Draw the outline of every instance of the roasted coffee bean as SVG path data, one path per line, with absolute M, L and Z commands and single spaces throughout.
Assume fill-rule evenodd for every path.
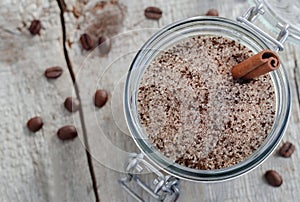
M 160 8 L 156 7 L 147 7 L 144 12 L 145 17 L 149 19 L 152 19 L 157 20 L 161 18 L 162 14 L 162 10 Z
M 62 140 L 68 140 L 73 139 L 78 136 L 76 128 L 72 125 L 67 125 L 63 127 L 58 130 L 57 133 L 58 138 Z
M 106 103 L 108 99 L 108 94 L 105 90 L 101 89 L 100 89 L 95 92 L 94 101 L 95 106 L 99 107 L 99 108 L 103 107 Z
M 269 184 L 275 187 L 277 187 L 281 186 L 281 185 L 283 182 L 283 180 L 281 176 L 277 171 L 273 170 L 269 170 L 265 173 L 265 177 L 268 183 Z
M 293 154 L 295 150 L 295 146 L 291 143 L 289 142 L 285 142 L 281 147 L 279 150 L 279 154 L 284 157 L 288 158 L 289 157 Z
M 31 23 L 31 24 L 28 30 L 29 30 L 32 35 L 35 35 L 40 34 L 40 31 L 42 27 L 41 21 L 39 20 L 33 20 Z
M 66 109 L 70 112 L 74 112 L 78 111 L 78 110 L 80 106 L 80 101 L 76 98 L 71 97 L 67 97 L 65 100 L 64 105 Z
M 93 49 L 94 45 L 93 39 L 86 33 L 85 33 L 81 35 L 80 40 L 81 44 L 83 49 L 88 50 L 89 50 Z
M 219 16 L 218 10 L 214 9 L 209 9 L 206 14 L 206 16 Z
M 54 67 L 50 67 L 46 69 L 44 73 L 45 77 L 49 79 L 53 79 L 57 78 L 61 76 L 63 72 L 63 69 L 61 67 L 57 66 L 52 66 Z
M 43 125 L 43 121 L 41 117 L 37 116 L 38 117 L 34 117 L 30 119 L 27 123 L 27 128 L 32 132 L 36 132 L 41 129 Z
M 106 54 L 110 51 L 111 47 L 111 42 L 109 38 L 105 36 L 101 36 L 98 41 L 100 54 Z

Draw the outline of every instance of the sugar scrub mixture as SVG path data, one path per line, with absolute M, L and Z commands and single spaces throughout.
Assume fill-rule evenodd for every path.
M 137 97 L 138 110 L 140 121 L 153 145 L 165 156 L 177 163 L 194 169 L 218 169 L 234 165 L 245 159 L 261 146 L 272 127 L 274 121 L 276 100 L 274 89 L 270 76 L 266 74 L 250 81 L 238 81 L 233 79 L 230 71 L 233 66 L 253 55 L 253 52 L 244 46 L 232 40 L 222 37 L 200 35 L 188 38 L 177 43 L 158 55 L 148 66 L 141 79 Z

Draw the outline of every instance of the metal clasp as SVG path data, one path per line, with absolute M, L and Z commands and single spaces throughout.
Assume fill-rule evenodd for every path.
M 265 32 L 255 25 L 253 23 L 260 15 L 264 15 L 265 12 L 263 3 L 261 3 L 249 8 L 243 16 L 237 18 L 238 21 L 243 23 L 247 25 L 254 31 L 262 36 L 270 42 L 274 44 L 274 50 L 279 51 L 285 50 L 283 44 L 286 40 L 289 35 L 289 30 L 288 32 L 289 25 L 287 24 L 283 25 L 278 23 L 276 26 L 280 31 L 277 38 L 276 39 L 271 36 Z
M 128 162 L 125 169 L 127 175 L 119 180 L 121 187 L 125 190 L 134 198 L 138 201 L 142 202 L 144 201 L 141 196 L 140 196 L 130 188 L 129 183 L 134 182 L 151 195 L 155 199 L 159 201 L 164 201 L 168 195 L 172 199 L 170 200 L 176 202 L 180 195 L 179 184 L 179 179 L 176 178 L 169 175 L 165 175 L 144 159 L 144 155 L 142 153 L 138 154 L 134 153 L 130 154 Z M 152 186 L 148 186 L 145 182 L 143 182 L 139 176 L 144 172 L 148 171 L 155 174 L 157 176 L 154 180 Z

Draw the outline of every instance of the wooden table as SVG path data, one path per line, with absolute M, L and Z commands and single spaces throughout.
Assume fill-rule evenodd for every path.
M 246 0 L 229 0 L 221 2 L 216 0 L 207 1 L 189 0 L 176 1 L 150 0 L 146 1 L 132 0 L 111 1 L 105 3 L 92 0 L 32 0 L 28 1 L 2 0 L 0 4 L 0 79 L 1 83 L 0 88 L 0 201 L 94 201 L 99 199 L 103 201 L 133 201 L 133 198 L 123 191 L 118 184 L 118 179 L 124 175 L 123 168 L 128 152 L 137 152 L 138 150 L 130 136 L 124 120 L 122 105 L 122 90 L 125 75 L 136 52 L 149 37 L 160 28 L 177 20 L 204 14 L 210 8 L 218 8 L 221 17 L 233 19 L 242 14 L 249 6 Z M 286 42 L 285 49 L 280 55 L 287 71 L 292 93 L 292 112 L 287 130 L 283 140 L 294 142 L 297 151 L 291 158 L 285 159 L 274 154 L 259 167 L 247 174 L 230 181 L 209 184 L 181 181 L 181 201 L 299 201 L 300 196 L 299 173 L 300 165 L 298 134 L 300 130 L 299 109 L 299 60 L 300 55 L 299 46 Z M 82 50 L 79 40 L 80 34 L 87 32 L 93 36 L 106 35 L 112 39 L 112 48 L 108 55 L 100 55 L 99 50 L 87 51 Z M 284 179 L 283 185 L 278 188 L 270 187 L 263 179 L 263 173 L 269 169 L 274 169 L 281 173 Z M 69 124 L 77 126 L 79 137 L 73 140 L 62 141 L 57 138 L 56 133 L 59 128 Z M 109 101 L 102 109 L 96 109 L 93 104 L 93 95 L 97 88 L 103 88 L 109 91 Z M 82 108 L 77 113 L 70 113 L 63 108 L 63 101 L 69 96 L 79 97 Z M 36 133 L 30 133 L 26 127 L 27 120 L 36 115 L 43 117 L 44 127 Z M 163 11 L 163 16 L 159 21 L 149 20 L 144 17 L 144 9 L 152 5 L 160 7 Z M 64 71 L 60 78 L 48 81 L 43 75 L 46 68 L 51 66 L 62 66 Z M 27 31 L 32 19 L 40 19 L 43 26 L 40 35 L 33 36 Z M 137 191 L 148 201 L 152 201 L 148 195 L 136 186 Z M 150 181 L 151 175 L 145 175 L 146 180 Z

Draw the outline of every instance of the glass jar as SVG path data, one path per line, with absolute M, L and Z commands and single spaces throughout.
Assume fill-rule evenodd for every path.
M 140 82 L 143 74 L 151 61 L 162 51 L 185 38 L 198 35 L 208 35 L 221 36 L 235 41 L 245 46 L 255 53 L 265 49 L 275 49 L 276 45 L 257 33 L 250 27 L 246 24 L 219 17 L 210 17 L 202 16 L 187 19 L 174 23 L 162 29 L 147 41 L 135 57 L 128 73 L 125 87 L 124 100 L 125 114 L 128 126 L 135 143 L 150 161 L 159 168 L 173 176 L 188 180 L 205 182 L 216 181 L 220 181 L 236 177 L 246 173 L 261 164 L 274 150 L 282 138 L 288 122 L 291 106 L 291 98 L 289 86 L 284 66 L 284 64 L 277 70 L 270 73 L 274 88 L 276 97 L 276 110 L 274 122 L 271 130 L 263 144 L 250 156 L 243 161 L 230 167 L 212 170 L 202 170 L 189 168 L 173 162 L 160 153 L 150 142 L 140 122 L 137 107 L 137 95 Z

